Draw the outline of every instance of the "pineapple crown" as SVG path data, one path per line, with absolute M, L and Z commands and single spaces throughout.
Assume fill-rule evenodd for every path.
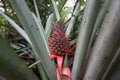
M 52 32 L 55 31 L 60 31 L 65 32 L 65 28 L 66 28 L 64 24 L 62 23 L 64 22 L 59 21 L 55 21 L 53 24 L 53 25 L 52 29 L 53 27 Z

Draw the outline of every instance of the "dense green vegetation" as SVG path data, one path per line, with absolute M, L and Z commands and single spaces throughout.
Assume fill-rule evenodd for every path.
M 64 7 L 67 1 L 68 0 L 0 0 L 0 79 L 4 80 L 4 78 L 7 80 L 64 80 L 120 80 L 120 68 L 119 64 L 120 52 L 119 47 L 120 49 L 120 26 L 119 28 L 120 22 L 120 0 L 86 0 L 88 1 L 82 0 L 72 0 L 76 4 L 72 7 Z M 70 39 L 70 47 L 68 51 L 71 54 L 62 55 L 62 57 L 57 55 L 53 56 L 51 52 L 52 52 L 49 45 L 49 38 L 54 29 L 52 25 L 61 25 L 61 24 L 54 23 L 58 21 L 63 23 L 65 30 L 61 33 L 59 31 L 53 35 L 51 39 L 56 39 L 54 35 L 59 34 L 59 38 L 61 34 L 66 35 L 63 38 L 67 40 Z M 64 75 L 64 69 L 68 71 Z M 64 47 L 59 49 L 61 52 Z M 54 44 L 54 40 L 53 41 L 50 45 Z M 68 45 L 67 42 L 63 45 Z M 62 68 L 62 71 L 58 70 Z M 57 45 L 57 50 L 59 48 Z M 60 42 L 61 38 L 58 42 Z M 64 44 L 64 39 L 63 42 Z

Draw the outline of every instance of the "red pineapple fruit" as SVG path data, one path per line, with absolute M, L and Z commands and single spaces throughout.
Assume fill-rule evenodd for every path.
M 66 54 L 70 47 L 69 40 L 69 39 L 66 35 L 64 31 L 65 25 L 64 27 L 64 23 L 63 25 L 60 21 L 56 21 L 53 25 L 53 29 L 48 41 L 49 43 L 49 45 L 51 53 L 52 54 L 59 56 L 64 56 Z

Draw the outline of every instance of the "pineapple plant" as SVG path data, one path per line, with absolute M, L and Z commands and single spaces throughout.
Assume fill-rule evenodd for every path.
M 48 6 L 50 10 L 50 14 L 51 14 L 48 19 L 45 26 L 43 25 L 40 17 L 36 5 L 35 10 L 37 12 L 31 14 L 32 9 L 31 11 L 27 6 L 25 0 L 9 0 L 14 9 L 16 10 L 15 15 L 17 14 L 20 21 L 23 26 L 23 30 L 11 19 L 2 13 L 1 13 L 14 27 L 28 42 L 32 47 L 34 51 L 35 59 L 36 61 L 40 60 L 41 62 L 37 65 L 41 76 L 42 80 L 72 80 L 80 80 L 78 79 L 84 80 L 89 78 L 89 80 L 104 80 L 112 78 L 114 78 L 110 80 L 112 80 L 116 79 L 116 76 L 112 75 L 113 76 L 109 77 L 111 74 L 111 69 L 114 65 L 113 64 L 116 59 L 117 53 L 116 53 L 119 47 L 120 36 L 116 36 L 120 34 L 120 31 L 119 22 L 120 20 L 120 15 L 118 15 L 120 12 L 118 5 L 119 7 L 120 0 L 116 0 L 112 1 L 108 0 L 88 0 L 76 1 L 71 17 L 66 21 L 68 24 L 67 30 L 65 32 L 65 26 L 60 21 L 63 16 L 62 14 L 61 16 L 61 9 L 62 11 L 64 5 L 67 0 L 60 1 L 56 0 L 50 0 L 53 4 L 54 12 L 52 13 L 51 9 L 52 5 L 48 3 L 47 7 Z M 2 39 L 0 40 L 1 44 L 1 51 L 0 54 L 1 58 L 0 62 L 2 67 L 0 67 L 2 71 L 7 73 L 8 75 L 12 75 L 13 80 L 16 80 L 16 78 L 20 80 L 32 80 L 34 79 L 37 80 L 39 79 L 28 69 L 22 65 L 17 63 L 21 63 L 20 59 L 15 58 L 10 50 L 7 50 L 10 48 L 7 48 Z M 76 45 L 72 47 L 68 36 L 72 34 L 70 34 L 75 27 L 80 27 L 80 31 L 75 29 L 75 33 L 79 35 L 78 36 L 72 40 L 76 41 L 77 47 L 75 52 L 73 64 L 70 73 L 70 70 L 68 66 L 64 66 L 63 62 L 67 59 L 66 58 L 67 54 L 74 50 L 76 46 Z M 54 26 L 50 36 L 49 38 L 49 32 L 51 31 L 51 27 L 50 26 L 53 21 L 53 19 L 58 21 L 54 23 L 53 27 Z M 14 70 L 14 74 L 12 74 L 5 69 L 9 69 L 12 68 L 11 70 Z M 50 58 L 54 61 L 55 61 L 56 65 L 52 65 Z M 3 63 L 6 59 L 8 61 L 8 65 Z M 9 60 L 10 60 L 15 62 L 9 63 L 8 58 L 5 58 L 9 56 Z M 28 78 L 28 73 L 31 75 L 32 73 L 32 79 L 30 75 Z M 10 68 L 5 68 L 4 65 L 6 65 Z M 91 53 L 88 49 L 92 49 Z M 49 48 L 48 47 L 47 43 L 49 42 Z M 5 76 L 6 80 L 9 77 Z M 55 68 L 53 67 L 56 67 L 56 74 L 55 72 Z M 56 4 L 56 1 L 58 1 L 58 4 Z M 17 64 L 18 68 L 15 68 Z M 33 0 L 35 5 L 35 0 Z M 7 53 L 11 53 L 12 55 L 11 55 Z M 90 55 L 86 58 L 86 57 L 87 55 Z M 26 73 L 27 75 L 22 75 Z M 17 77 L 14 75 L 18 75 Z M 3 47 L 5 50 L 2 49 Z M 118 74 L 120 73 L 115 72 Z M 49 50 L 50 47 L 50 53 Z M 58 10 L 57 8 L 58 5 Z M 49 10 L 44 10 L 47 11 Z M 48 54 L 51 53 L 50 55 Z M 86 64 L 85 66 L 83 65 Z M 100 68 L 97 67 L 99 66 Z M 48 38 L 48 42 L 47 41 Z
M 51 34 L 48 40 L 48 42 L 50 49 L 51 57 L 50 55 L 51 59 L 55 59 L 57 62 L 57 69 L 56 67 L 57 79 L 60 80 L 71 80 L 71 76 L 70 69 L 68 67 L 64 67 L 63 64 L 64 61 L 66 56 L 68 56 L 66 55 L 75 49 L 75 47 L 74 45 L 71 49 L 70 42 L 70 40 L 68 36 L 66 36 L 65 31 L 65 27 L 63 23 L 59 21 L 56 21 L 53 25 L 53 29 Z

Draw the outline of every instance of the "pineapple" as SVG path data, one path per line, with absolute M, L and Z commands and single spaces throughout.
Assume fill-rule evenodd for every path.
M 53 29 L 48 41 L 49 43 L 49 45 L 51 53 L 52 54 L 59 56 L 65 56 L 65 55 L 69 49 L 70 47 L 69 39 L 66 35 L 64 31 L 65 27 L 60 21 L 56 21 L 53 26 Z

